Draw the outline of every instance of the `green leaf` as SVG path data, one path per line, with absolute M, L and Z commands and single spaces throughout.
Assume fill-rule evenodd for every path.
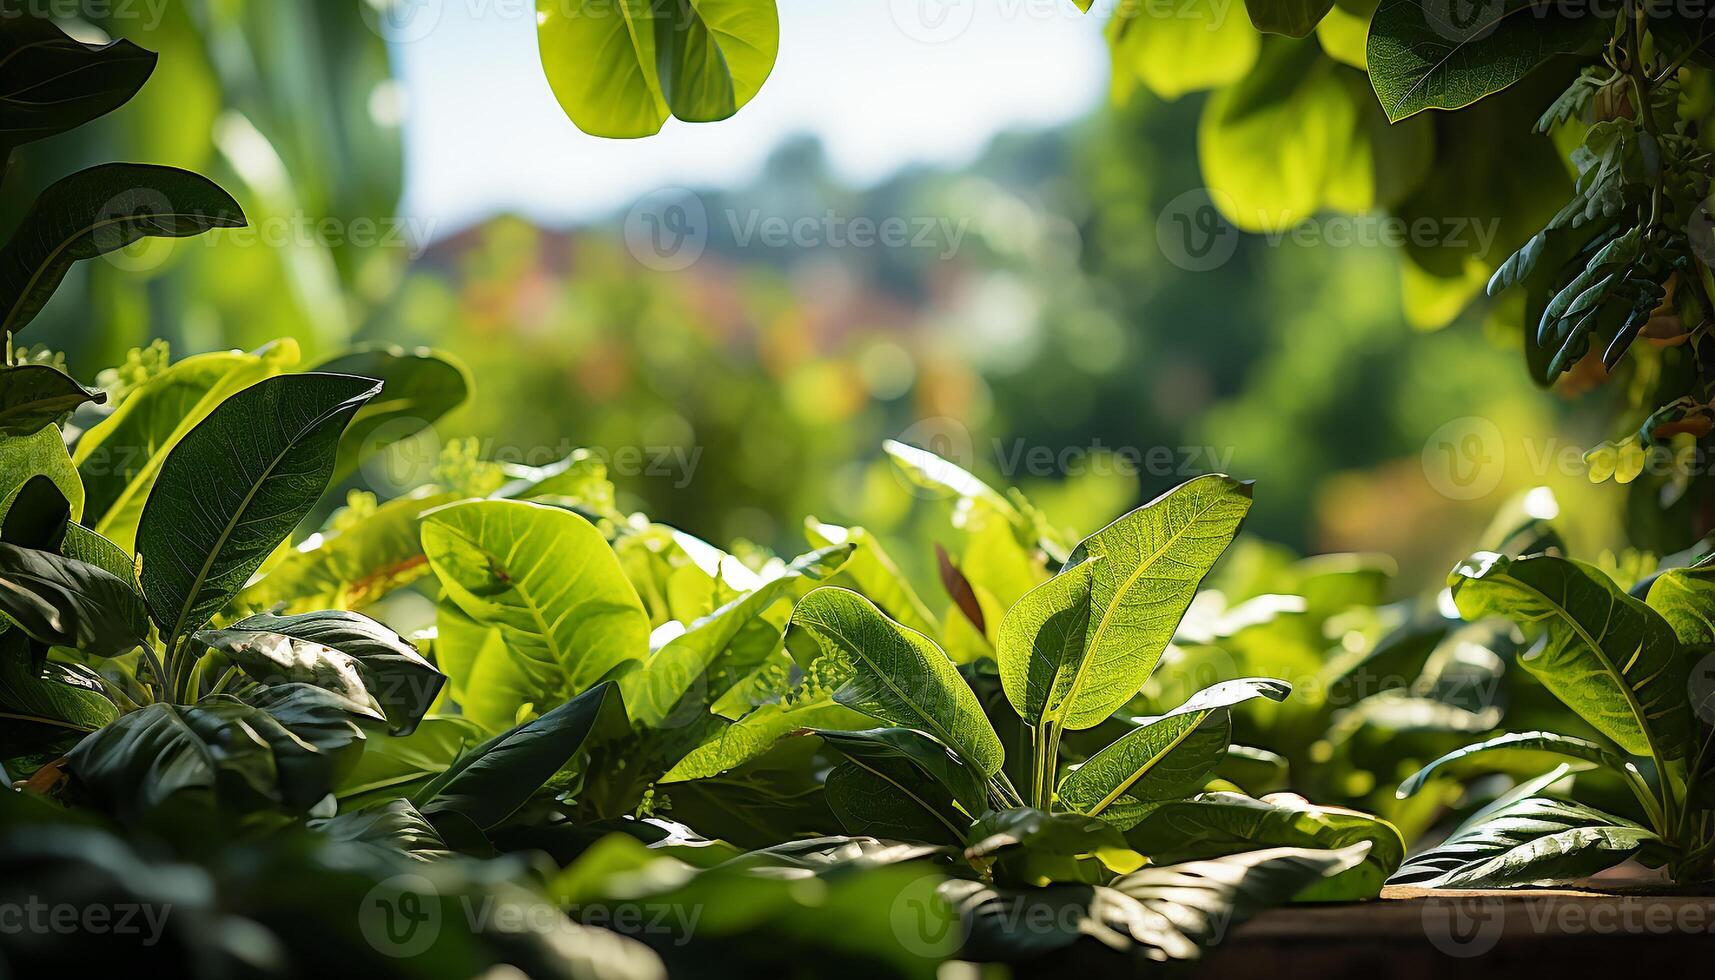
M 243 227 L 246 219 L 236 202 L 209 179 L 187 171 L 162 166 L 116 163 L 97 166 L 64 178 L 41 192 L 0 253 L 0 330 L 18 333 L 38 314 L 76 260 L 90 259 L 128 246 L 146 237 L 180 238 L 196 235 L 212 229 Z
M 1290 795 L 1276 795 L 1260 800 L 1229 793 L 1206 793 L 1192 798 L 1158 803 L 1126 836 L 1130 844 L 1159 864 L 1196 860 L 1272 846 L 1296 846 L 1335 849 L 1366 842 L 1369 846 L 1362 863 L 1310 889 L 1300 897 L 1307 901 L 1345 901 L 1376 897 L 1387 878 L 1399 867 L 1406 850 L 1399 832 L 1386 822 L 1360 812 L 1333 807 L 1318 807 Z
M 927 780 L 936 783 L 973 818 L 988 810 L 988 795 L 983 778 L 963 763 L 947 746 L 923 732 L 904 728 L 880 728 L 859 731 L 815 730 L 827 746 L 863 768 L 879 767 L 894 760 L 904 760 L 919 772 L 905 783 L 908 789 L 914 789 Z M 963 831 L 959 830 L 959 839 L 963 840 Z
M 1064 806 L 1095 816 L 1125 797 L 1144 802 L 1172 799 L 1198 792 L 1225 756 L 1231 740 L 1230 708 L 1252 698 L 1265 697 L 1275 701 L 1285 700 L 1292 687 L 1283 681 L 1255 678 L 1223 682 L 1205 690 L 1162 717 L 1138 720 L 1138 726 L 1068 773 L 1057 790 Z
M 1257 30 L 1267 33 L 1280 34 L 1295 38 L 1304 38 L 1310 34 L 1335 5 L 1335 0 L 1244 0 L 1251 21 Z
M 1436 771 L 1446 766 L 1492 751 L 1538 751 L 1596 764 L 1612 772 L 1623 773 L 1641 780 L 1641 775 L 1631 763 L 1599 744 L 1585 739 L 1543 732 L 1523 732 L 1506 734 L 1455 750 L 1431 762 L 1399 786 L 1397 795 L 1401 800 L 1418 792 Z
M 568 511 L 519 501 L 483 500 L 454 504 L 424 517 L 421 534 L 426 554 L 442 588 L 443 603 L 450 603 L 475 626 L 498 634 L 503 661 L 479 660 L 480 650 L 448 643 L 436 648 L 441 665 L 451 679 L 454 698 L 477 681 L 477 667 L 494 670 L 509 686 L 528 695 L 525 701 L 471 715 L 485 725 L 508 727 L 526 703 L 540 710 L 569 700 L 627 661 L 640 660 L 647 650 L 650 627 L 646 612 L 603 535 L 585 519 Z
M 312 535 L 239 593 L 237 604 L 249 608 L 280 609 L 291 614 L 326 609 L 361 609 L 429 574 L 430 568 L 421 543 L 420 525 L 423 514 L 461 499 L 457 494 L 433 492 L 432 488 L 384 502 L 360 520 L 339 529 Z
M 0 543 L 0 611 L 32 638 L 44 644 L 68 647 L 98 658 L 125 655 L 148 641 L 148 619 L 143 601 L 125 581 L 93 565 L 52 553 Z
M 915 841 L 951 845 L 962 841 L 964 820 L 948 790 L 936 781 L 923 778 L 923 773 L 902 756 L 880 756 L 853 759 L 835 766 L 826 777 L 827 804 L 849 834 L 889 840 Z
M 1426 3 L 1421 0 L 1383 0 L 1371 23 L 1367 54 L 1371 83 L 1390 120 L 1398 121 L 1429 108 L 1460 109 L 1510 86 L 1555 55 L 1576 53 L 1592 43 L 1608 25 L 1600 18 L 1577 16 L 1527 0 L 1510 0 L 1473 7 Z
M 333 468 L 340 433 L 362 405 L 380 389 L 372 380 L 335 375 L 303 374 L 269 378 L 224 401 L 168 453 L 139 522 L 137 537 L 143 587 L 152 615 L 166 638 L 182 637 L 203 624 L 239 592 L 259 566 L 316 503 Z
M 960 955 L 975 960 L 1026 959 L 1060 949 L 1094 934 L 1110 946 L 1150 960 L 1190 960 L 1226 936 L 1230 928 L 1264 909 L 1289 902 L 1321 882 L 1357 866 L 1363 860 L 1365 844 L 1337 850 L 1274 848 L 1161 867 L 1150 867 L 1117 879 L 1108 887 L 1072 885 L 1000 891 L 978 881 L 950 879 L 940 888 L 941 897 L 958 909 L 970 932 Z
M 122 39 L 102 45 L 88 45 L 72 39 L 48 20 L 9 10 L 0 29 L 0 158 L 11 148 L 73 129 L 123 106 L 145 83 L 155 67 L 156 55 Z
M 337 483 L 354 472 L 363 458 L 392 444 L 408 439 L 430 426 L 468 399 L 472 385 L 468 370 L 449 354 L 427 348 L 406 349 L 398 346 L 361 346 L 312 366 L 314 372 L 367 377 L 383 382 L 382 392 L 359 411 L 342 438 L 332 481 Z
M 986 813 L 970 827 L 965 859 L 1000 882 L 1033 886 L 1070 882 L 1098 883 L 1106 881 L 1113 873 L 1132 873 L 1145 863 L 1144 857 L 1131 849 L 1119 831 L 1104 821 L 1076 813 L 1051 813 L 1035 808 L 1017 808 Z
M 466 752 L 484 742 L 486 734 L 480 726 L 464 717 L 436 716 L 424 719 L 412 733 L 404 736 L 366 740 L 362 757 L 336 788 L 342 809 L 357 809 L 377 799 L 414 794 L 432 779 L 447 770 Z
M 1511 558 L 1484 552 L 1458 564 L 1448 579 L 1460 612 L 1469 620 L 1498 615 L 1515 621 L 1535 645 L 1519 662 L 1574 712 L 1629 753 L 1674 761 L 1691 751 L 1693 723 L 1686 695 L 1690 664 L 1667 621 L 1653 609 L 1625 593 L 1601 570 L 1572 560 L 1549 556 Z
M 58 369 L 45 365 L 34 364 L 5 367 L 0 367 L 0 437 L 29 435 L 48 425 L 55 423 L 82 404 L 89 403 L 102 404 L 106 399 L 106 393 L 86 389 Z
M 84 489 L 67 451 L 62 434 L 56 427 L 45 427 L 29 436 L 0 438 L 0 521 L 4 520 L 26 486 L 38 476 L 44 476 L 51 481 L 68 503 L 68 511 L 72 520 L 77 520 L 83 513 L 85 501 Z
M 242 812 L 276 806 L 301 813 L 325 796 L 361 750 L 362 734 L 339 703 L 325 692 L 301 684 L 266 689 L 249 702 L 220 694 L 191 707 L 158 702 L 131 713 L 81 741 L 67 756 L 67 767 L 95 806 L 131 821 L 143 816 L 185 793 Z
M 1173 100 L 1192 92 L 1216 88 L 1238 81 L 1254 66 L 1260 49 L 1258 33 L 1243 19 L 1229 15 L 1231 11 L 1216 0 L 1204 0 L 1170 7 L 1141 0 L 1123 0 L 1107 24 L 1106 35 L 1112 56 L 1115 94 L 1123 101 L 1136 80 L 1164 99 Z
M 432 860 L 451 856 L 451 852 L 429 821 L 407 799 L 392 799 L 378 806 L 339 814 L 330 818 L 307 821 L 308 828 L 335 840 L 372 845 L 401 853 L 418 860 Z
M 734 721 L 720 725 L 672 766 L 657 782 L 667 784 L 714 777 L 761 758 L 783 739 L 800 730 L 860 725 L 865 721 L 864 716 L 842 705 L 823 700 L 796 704 L 770 703 L 761 705 Z
M 352 612 L 324 611 L 289 616 L 257 614 L 218 630 L 204 630 L 193 635 L 198 642 L 228 656 L 253 679 L 264 684 L 305 683 L 320 687 L 351 702 L 358 713 L 386 721 L 394 735 L 408 735 L 424 716 L 445 683 L 445 677 L 418 654 L 413 646 L 392 630 L 370 618 Z
M 1649 588 L 1645 602 L 1666 620 L 1684 647 L 1693 648 L 1715 644 L 1715 567 L 1669 569 L 1656 578 Z
M 670 115 L 692 123 L 729 118 L 755 95 L 773 67 L 778 48 L 778 20 L 774 0 L 666 0 L 665 5 L 642 0 L 551 2 L 538 0 L 538 39 L 542 63 L 557 100 L 578 128 L 593 135 L 620 138 L 644 137 L 657 133 Z
M 570 763 L 594 733 L 624 728 L 624 709 L 614 684 L 604 682 L 532 721 L 500 735 L 459 759 L 455 764 L 416 795 L 412 800 L 437 827 L 451 816 L 464 819 L 485 832 L 503 822 Z
M 82 434 L 72 458 L 89 497 L 84 522 L 126 550 L 135 545 L 136 529 L 148 496 L 168 453 L 221 403 L 244 388 L 293 366 L 299 357 L 297 343 L 285 339 L 254 352 L 226 351 L 193 356 L 178 362 L 130 393 L 109 417 Z
M 1046 679 L 1027 686 L 1044 694 L 1015 694 L 1017 653 L 1011 654 L 1013 668 L 1003 668 L 1003 678 L 1013 677 L 1008 696 L 1027 719 L 1039 715 L 1042 723 L 1079 731 L 1097 725 L 1138 693 L 1160 659 L 1204 576 L 1231 542 L 1251 505 L 1251 486 L 1221 475 L 1198 477 L 1110 524 L 1080 543 L 1057 578 L 1089 575 L 1089 618 L 1081 650 L 1068 640 L 1039 665 L 1040 650 L 1031 654 L 1030 674 Z M 1078 591 L 1076 577 L 1069 583 L 1048 582 L 1020 601 L 1031 608 L 1019 614 L 1021 636 L 1033 635 L 1027 624 L 1040 619 L 1047 624 L 1044 608 L 1063 609 L 1074 607 L 1064 596 Z
M 834 701 L 888 723 L 923 730 L 946 744 L 986 778 L 996 775 L 1005 759 L 1002 745 L 973 693 L 944 652 L 928 638 L 887 618 L 872 602 L 849 590 L 825 587 L 806 594 L 794 611 L 790 624 L 812 636 L 828 664 L 836 665 L 842 680 L 834 694 Z
M 50 661 L 35 669 L 30 663 L 21 636 L 0 637 L 0 738 L 9 753 L 57 744 L 61 740 L 94 732 L 116 720 L 120 711 L 105 692 L 99 676 L 87 668 Z
M 1659 838 L 1641 825 L 1579 804 L 1541 797 L 1527 797 L 1490 814 L 1488 818 L 1458 832 L 1442 844 L 1409 860 L 1390 882 L 1433 888 L 1511 887 L 1564 884 L 1594 875 L 1631 857 L 1644 844 Z
M 698 715 L 725 692 L 725 686 L 711 682 L 710 675 L 729 654 L 736 637 L 780 599 L 798 597 L 837 572 L 852 552 L 851 546 L 836 546 L 805 554 L 780 571 L 779 575 L 697 620 L 650 655 L 641 669 L 620 680 L 626 705 L 634 723 L 655 728 L 687 712 Z M 733 681 L 762 665 L 758 662 L 736 665 Z M 774 649 L 771 642 L 763 654 Z

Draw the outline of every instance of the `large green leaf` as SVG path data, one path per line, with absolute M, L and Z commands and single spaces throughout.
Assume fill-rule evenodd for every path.
M 366 740 L 361 758 L 335 789 L 343 809 L 362 807 L 375 800 L 413 794 L 433 778 L 448 770 L 457 759 L 486 740 L 487 734 L 480 726 L 466 718 L 451 716 L 433 716 L 423 720 L 410 735 Z
M 1030 959 L 1093 936 L 1110 948 L 1152 960 L 1189 960 L 1224 937 L 1232 926 L 1267 908 L 1289 902 L 1325 880 L 1360 865 L 1366 845 L 1360 844 L 1342 849 L 1270 848 L 1163 867 L 1150 867 L 1116 879 L 1109 886 L 1065 885 L 1002 891 L 980 881 L 953 879 L 941 886 L 940 895 L 957 909 L 969 932 L 961 955 L 976 960 Z
M 302 812 L 325 796 L 360 753 L 363 736 L 339 702 L 326 692 L 300 684 L 268 689 L 249 702 L 220 694 L 191 707 L 158 702 L 129 714 L 80 742 L 67 756 L 67 767 L 92 802 L 102 809 L 130 819 L 141 817 L 185 793 L 240 811 L 276 806 Z
M 138 525 L 141 580 L 153 617 L 165 637 L 181 637 L 200 626 L 229 601 L 321 496 L 334 464 L 340 434 L 355 413 L 380 389 L 376 381 L 339 375 L 305 374 L 269 378 L 226 400 L 168 452 Z
M 823 587 L 805 595 L 794 611 L 790 624 L 813 637 L 824 659 L 836 670 L 841 681 L 834 694 L 834 701 L 888 723 L 923 730 L 946 744 L 986 778 L 997 774 L 1005 758 L 1001 743 L 973 693 L 944 652 L 928 638 L 889 619 L 864 597 L 845 589 Z
M 1585 878 L 1624 861 L 1657 836 L 1642 826 L 1579 804 L 1542 797 L 1520 799 L 1457 833 L 1437 847 L 1415 856 L 1400 869 L 1391 882 L 1435 888 L 1473 888 L 1563 884 Z
M 1197 860 L 1274 846 L 1341 848 L 1367 842 L 1369 846 L 1361 863 L 1303 893 L 1304 900 L 1345 901 L 1374 897 L 1405 856 L 1405 844 L 1394 826 L 1367 814 L 1341 808 L 1314 806 L 1297 797 L 1278 795 L 1259 800 L 1231 793 L 1219 792 L 1157 804 L 1126 836 L 1132 845 L 1158 863 Z
M 1651 607 L 1625 593 L 1601 570 L 1575 561 L 1551 556 L 1512 558 L 1481 552 L 1456 566 L 1449 580 L 1458 609 L 1469 620 L 1501 615 L 1516 622 L 1536 645 L 1519 661 L 1574 712 L 1629 753 L 1669 760 L 1681 758 L 1691 750 L 1692 718 L 1686 693 L 1691 663 L 1667 621 Z
M 99 676 L 87 668 L 50 661 L 35 668 L 22 646 L 26 641 L 15 635 L 0 636 L 0 742 L 6 755 L 49 746 L 93 732 L 116 720 L 120 712 L 105 692 Z
M 962 841 L 967 817 L 962 816 L 948 790 L 938 782 L 924 777 L 923 772 L 902 756 L 856 757 L 835 766 L 826 777 L 826 800 L 843 828 L 850 834 L 885 839 L 953 845 Z
M 50 21 L 9 9 L 0 24 L 0 159 L 12 147 L 65 132 L 101 116 L 123 105 L 148 79 L 156 63 L 156 55 L 123 38 L 103 45 L 86 45 L 68 36 Z
M 1383 0 L 1371 23 L 1367 52 L 1370 80 L 1389 119 L 1397 121 L 1429 108 L 1459 109 L 1510 86 L 1555 55 L 1577 52 L 1590 44 L 1609 26 L 1602 18 L 1583 16 L 1529 0 L 1505 0 L 1487 4 L 1427 3 L 1422 0 Z
M 700 714 L 730 686 L 711 681 L 711 672 L 730 656 L 733 643 L 743 630 L 782 598 L 796 598 L 836 573 L 851 553 L 851 546 L 834 546 L 803 555 L 770 580 L 704 616 L 649 655 L 642 670 L 631 673 L 620 681 L 626 705 L 634 723 L 656 728 L 675 716 L 683 717 L 685 713 Z M 760 660 L 735 665 L 733 681 L 761 665 Z M 764 656 L 775 648 L 772 640 L 760 651 Z
M 920 783 L 927 781 L 939 784 L 964 810 L 968 817 L 978 817 L 988 809 L 988 792 L 982 778 L 941 742 L 922 732 L 904 728 L 882 728 L 857 731 L 815 730 L 827 746 L 862 768 L 882 767 L 902 760 L 918 773 L 906 781 L 906 789 L 915 791 Z M 958 833 L 962 841 L 962 827 Z
M 721 724 L 676 762 L 658 782 L 665 784 L 714 777 L 760 758 L 783 739 L 801 730 L 861 725 L 866 718 L 852 709 L 828 700 L 812 700 L 801 703 L 770 703 L 761 705 L 736 720 Z
M 1296 38 L 1307 37 L 1334 7 L 1336 0 L 1244 0 L 1251 21 L 1257 30 L 1267 33 L 1281 34 Z
M 581 130 L 600 137 L 633 138 L 654 135 L 670 115 L 692 123 L 726 119 L 753 98 L 772 69 L 778 48 L 778 20 L 774 0 L 573 0 L 569 3 L 538 0 L 538 41 L 544 70 L 560 106 Z
M 298 613 L 324 609 L 361 609 L 431 572 L 421 543 L 420 520 L 425 513 L 461 499 L 458 495 L 428 489 L 386 501 L 358 520 L 311 536 L 250 584 L 236 597 L 240 606 Z
M 1225 756 L 1231 740 L 1230 707 L 1259 696 L 1281 702 L 1291 691 L 1290 685 L 1281 681 L 1252 678 L 1225 682 L 1207 689 L 1159 718 L 1139 719 L 1138 727 L 1102 749 L 1065 776 L 1057 790 L 1063 805 L 1090 815 L 1100 814 L 1125 798 L 1148 803 L 1197 793 Z
M 75 262 L 112 252 L 147 237 L 183 238 L 213 229 L 242 227 L 246 220 L 235 200 L 206 178 L 184 170 L 152 165 L 115 163 L 96 166 L 65 178 L 43 190 L 0 253 L 0 330 L 18 333 L 37 315 Z
M 1145 0 L 1122 0 L 1107 25 L 1106 34 L 1112 57 L 1115 93 L 1122 97 L 1130 92 L 1134 77 L 1160 97 L 1171 100 L 1188 93 L 1220 87 L 1241 79 L 1255 64 L 1260 48 L 1258 34 L 1244 19 L 1230 16 L 1230 8 L 1218 0 L 1202 0 L 1170 7 Z
M 0 543 L 0 613 L 40 643 L 71 648 L 92 656 L 113 657 L 128 653 L 148 641 L 148 616 L 142 599 L 126 581 L 96 566 L 50 552 Z
M 1443 768 L 1489 752 L 1536 751 L 1596 764 L 1616 773 L 1622 773 L 1641 782 L 1641 774 L 1630 762 L 1599 744 L 1586 739 L 1543 732 L 1522 732 L 1503 735 L 1455 750 L 1429 763 L 1399 786 L 1397 794 L 1402 799 L 1417 793 L 1435 772 Z
M 149 378 L 142 386 L 128 394 L 111 415 L 82 434 L 72 458 L 88 498 L 84 522 L 125 549 L 132 549 L 142 510 L 168 452 L 220 404 L 244 388 L 287 369 L 298 361 L 299 351 L 295 341 L 278 341 L 254 352 L 224 351 L 192 356 Z
M 1078 813 L 1052 813 L 1036 808 L 1021 807 L 988 812 L 971 825 L 967 835 L 966 859 L 994 880 L 1009 884 L 1039 886 L 1070 882 L 1103 883 L 1115 873 L 1132 873 L 1145 863 L 1144 857 L 1130 848 L 1119 830 L 1104 821 Z
M 445 677 L 418 654 L 414 647 L 391 629 L 361 614 L 341 611 L 324 611 L 287 616 L 256 614 L 222 629 L 194 633 L 196 641 L 229 657 L 250 676 L 261 683 L 305 683 L 324 688 L 351 702 L 356 712 L 386 721 L 394 734 L 409 734 L 427 711 L 445 683 Z
M 29 435 L 58 420 L 82 404 L 106 402 L 106 393 L 86 389 L 66 374 L 51 366 L 34 364 L 0 367 L 0 437 Z
M 603 535 L 586 520 L 570 511 L 518 501 L 482 500 L 454 504 L 425 517 L 421 531 L 425 551 L 442 588 L 443 598 L 481 631 L 493 631 L 499 638 L 500 661 L 469 645 L 470 637 L 483 638 L 483 632 L 467 633 L 462 643 L 444 634 L 436 649 L 441 668 L 450 676 L 454 698 L 477 681 L 479 667 L 497 672 L 526 697 L 508 706 L 497 705 L 472 716 L 487 726 L 508 727 L 527 703 L 539 711 L 569 700 L 627 661 L 640 660 L 647 651 L 650 628 L 647 615 Z
M 39 474 L 29 478 L 18 491 L 0 519 L 0 541 L 25 548 L 58 552 L 70 523 L 70 503 L 49 476 Z
M 1032 640 L 1028 674 L 1032 679 L 1025 692 L 1016 692 L 1020 650 L 1003 656 L 1003 679 L 1012 678 L 1007 695 L 1027 719 L 1039 715 L 1042 723 L 1079 731 L 1097 725 L 1138 693 L 1160 659 L 1203 578 L 1232 540 L 1251 505 L 1251 487 L 1223 475 L 1195 478 L 1086 538 L 1073 552 L 1061 574 L 1020 601 L 1030 607 L 1020 612 L 1019 638 Z M 1047 651 L 1037 649 L 1032 623 L 1075 620 L 1077 585 L 1083 575 L 1089 576 L 1088 620 L 1081 649 L 1070 638 Z
M 624 729 L 624 711 L 614 684 L 602 683 L 532 721 L 500 735 L 460 758 L 454 765 L 415 795 L 414 802 L 436 826 L 453 814 L 484 831 L 501 823 L 569 764 L 592 736 Z
M 342 439 L 333 479 L 335 483 L 354 472 L 363 458 L 396 442 L 405 440 L 433 424 L 468 398 L 472 385 L 468 370 L 450 355 L 427 348 L 407 349 L 395 346 L 362 346 L 321 362 L 310 368 L 316 372 L 360 376 L 384 382 L 380 395 L 365 405 L 351 422 Z
M 1705 567 L 1671 569 L 1659 575 L 1649 587 L 1645 602 L 1668 622 L 1683 645 L 1693 648 L 1715 644 L 1715 567 Z

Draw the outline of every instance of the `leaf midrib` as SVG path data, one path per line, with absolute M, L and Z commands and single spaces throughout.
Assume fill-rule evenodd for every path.
M 1131 776 L 1123 780 L 1106 796 L 1086 812 L 1093 817 L 1109 806 L 1134 785 L 1199 728 L 1211 712 L 1203 711 L 1193 724 L 1188 725 L 1167 745 L 1134 771 Z

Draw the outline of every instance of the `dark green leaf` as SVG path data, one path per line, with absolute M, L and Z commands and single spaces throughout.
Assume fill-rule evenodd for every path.
M 312 371 L 370 378 L 383 382 L 382 392 L 359 411 L 342 437 L 338 459 L 332 479 L 335 484 L 356 470 L 363 457 L 410 438 L 465 402 L 471 392 L 471 380 L 467 368 L 447 354 L 427 348 L 407 349 L 395 346 L 363 346 L 314 365 Z
M 108 396 L 103 392 L 85 389 L 69 376 L 51 366 L 39 364 L 0 367 L 0 436 L 28 435 L 47 425 L 56 423 L 68 413 L 85 403 L 103 404 Z
M 1459 109 L 1510 86 L 1555 55 L 1577 52 L 1592 43 L 1608 25 L 1601 18 L 1580 16 L 1529 0 L 1504 0 L 1495 4 L 1427 3 L 1422 0 L 1383 0 L 1371 23 L 1367 52 L 1370 80 L 1389 119 L 1397 121 L 1429 108 Z
M 974 818 L 988 810 L 988 793 L 983 779 L 966 765 L 945 745 L 923 732 L 902 728 L 881 728 L 859 731 L 815 730 L 828 746 L 861 766 L 881 760 L 905 760 L 921 771 L 919 781 L 932 780 L 938 783 Z
M 1336 0 L 1244 0 L 1251 22 L 1259 31 L 1302 38 L 1310 34 L 1334 6 Z
M 889 839 L 949 845 L 961 843 L 967 817 L 961 814 L 948 790 L 903 757 L 895 756 L 854 757 L 834 767 L 826 777 L 826 801 L 844 829 L 851 834 Z
M 338 375 L 306 374 L 269 378 L 224 401 L 176 445 L 164 461 L 138 526 L 138 549 L 142 562 L 141 579 L 151 612 L 165 637 L 182 637 L 203 624 L 232 598 L 321 496 L 332 470 L 340 434 L 353 416 L 380 388 L 375 381 Z
M 500 735 L 465 756 L 413 798 L 420 809 L 438 827 L 445 814 L 466 820 L 483 831 L 503 822 L 567 766 L 593 735 L 624 729 L 623 706 L 613 683 L 604 682 L 531 722 Z
M 1457 566 L 1449 579 L 1456 604 L 1468 620 L 1500 615 L 1516 622 L 1536 644 L 1520 662 L 1575 713 L 1630 753 L 1670 760 L 1684 757 L 1691 749 L 1692 719 L 1686 693 L 1691 661 L 1682 651 L 1671 627 L 1655 610 L 1624 592 L 1601 570 L 1572 560 L 1549 556 L 1512 558 L 1481 552 Z
M 1051 813 L 1032 808 L 1016 808 L 984 814 L 968 831 L 965 856 L 976 868 L 988 870 L 994 879 L 1009 884 L 1036 886 L 1070 882 L 1099 883 L 1108 880 L 1112 874 L 1133 872 L 1145 863 L 1144 857 L 1131 849 L 1119 831 L 1104 821 L 1076 813 Z
M 87 45 L 72 39 L 50 21 L 9 9 L 0 23 L 0 158 L 10 148 L 70 130 L 116 109 L 130 99 L 148 79 L 156 63 L 156 55 L 122 39 L 102 45 Z
M 256 681 L 264 683 L 307 683 L 327 690 L 350 702 L 358 713 L 386 721 L 395 735 L 409 734 L 423 717 L 446 681 L 444 676 L 418 654 L 415 648 L 391 629 L 361 614 L 339 611 L 326 611 L 287 616 L 257 614 L 218 630 L 203 630 L 193 635 L 199 643 L 227 655 Z
M 37 315 L 75 262 L 112 252 L 147 237 L 182 238 L 214 229 L 244 226 L 244 214 L 233 199 L 207 178 L 179 169 L 153 165 L 116 163 L 97 166 L 66 177 L 43 191 L 0 253 L 0 330 L 18 333 Z
M 1400 798 L 1407 798 L 1420 790 L 1434 773 L 1441 768 L 1487 752 L 1529 750 L 1543 752 L 1597 764 L 1614 772 L 1623 772 L 1641 781 L 1641 776 L 1631 763 L 1597 743 L 1585 739 L 1543 732 L 1508 733 L 1453 751 L 1430 763 L 1400 785 L 1397 794 Z
M 1432 888 L 1476 888 L 1563 884 L 1585 878 L 1625 861 L 1646 843 L 1657 839 L 1654 833 L 1632 822 L 1576 803 L 1540 797 L 1530 797 L 1513 802 L 1457 833 L 1437 847 L 1411 858 L 1390 881 Z
M 129 652 L 147 641 L 148 621 L 143 601 L 125 581 L 93 565 L 52 553 L 0 543 L 0 611 L 40 643 L 72 648 L 92 656 L 113 657 Z
M 66 533 L 70 518 L 70 504 L 55 482 L 48 476 L 39 474 L 29 478 L 17 492 L 0 525 L 0 541 L 20 547 L 48 551 L 58 551 Z

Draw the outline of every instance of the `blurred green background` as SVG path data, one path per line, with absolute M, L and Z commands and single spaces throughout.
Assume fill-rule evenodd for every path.
M 117 156 L 209 172 L 241 201 L 259 233 L 139 246 L 112 261 L 83 263 L 44 314 L 38 334 L 85 381 L 158 336 L 176 356 L 293 336 L 310 359 L 356 341 L 442 347 L 470 366 L 476 395 L 434 438 L 474 437 L 486 458 L 542 464 L 583 446 L 605 453 L 625 505 L 719 543 L 742 539 L 785 552 L 801 551 L 804 514 L 914 541 L 899 556 L 917 571 L 933 567 L 926 509 L 880 457 L 881 440 L 896 437 L 946 451 L 994 484 L 1022 487 L 1058 525 L 1084 533 L 1196 473 L 1218 468 L 1258 482 L 1251 532 L 1301 552 L 1376 551 L 1398 560 L 1402 591 L 1438 581 L 1508 496 L 1539 483 L 1555 487 L 1575 553 L 1617 545 L 1624 490 L 1589 484 L 1572 455 L 1611 436 L 1607 397 L 1544 394 L 1472 313 L 1433 333 L 1414 330 L 1402 313 L 1400 258 L 1385 246 L 1237 235 L 1230 258 L 1201 270 L 1165 238 L 1200 186 L 1195 135 L 1202 96 L 1166 103 L 1140 88 L 1065 124 L 1003 132 L 965 165 L 907 167 L 877 182 L 849 182 L 814 136 L 781 140 L 753 178 L 652 199 L 576 225 L 502 213 L 456 227 L 402 211 L 410 120 L 393 53 L 350 3 L 199 2 L 168 3 L 160 20 L 83 23 L 85 36 L 124 35 L 164 55 L 155 77 L 135 102 L 99 123 L 26 149 L 8 180 L 1 221 L 68 169 Z M 904 221 L 923 241 L 858 248 L 818 231 L 811 245 L 771 239 L 757 222 L 774 219 L 826 228 L 824 218 Z M 426 477 L 440 446 L 417 443 L 357 479 L 384 497 Z M 698 256 L 682 269 L 639 237 L 675 220 L 689 206 Z M 1481 480 L 1447 482 L 1448 466 L 1479 465 Z

